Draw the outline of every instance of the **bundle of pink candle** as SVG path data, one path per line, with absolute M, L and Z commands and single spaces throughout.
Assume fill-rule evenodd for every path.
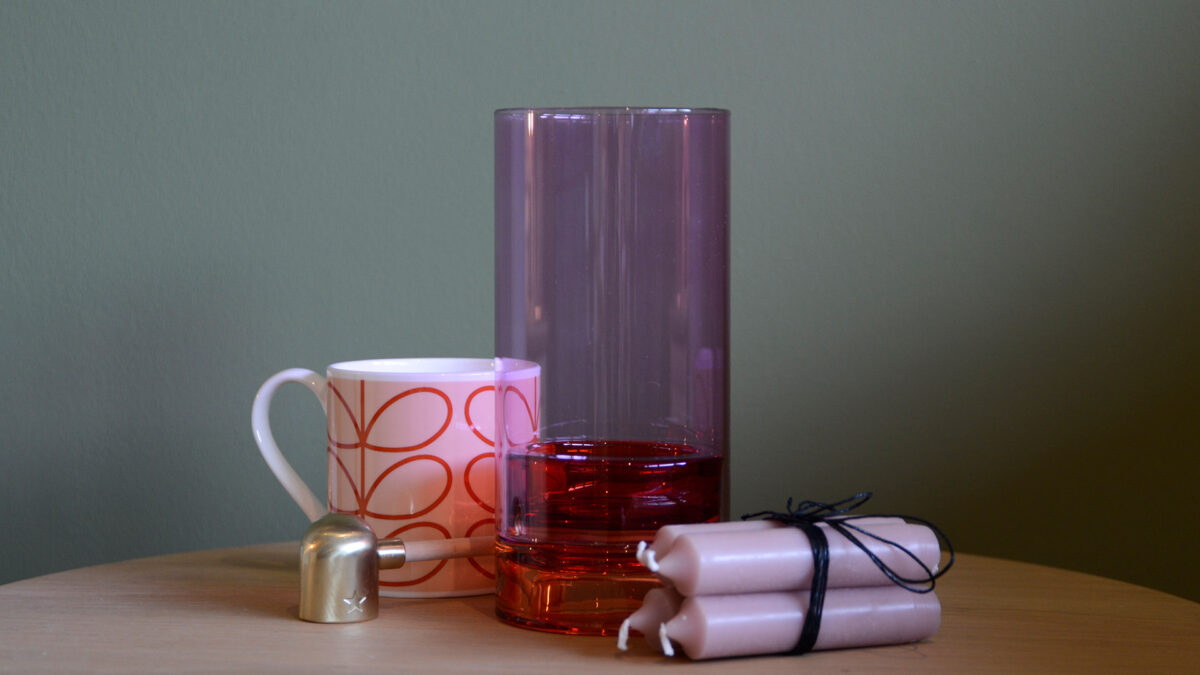
M 643 633 L 651 647 L 672 657 L 678 647 L 692 660 L 788 652 L 797 648 L 809 609 L 815 567 L 813 546 L 803 530 L 775 520 L 750 521 L 662 526 L 652 543 L 639 545 L 638 560 L 661 578 L 665 587 L 648 592 L 641 608 L 625 620 L 619 633 L 618 648 L 627 650 L 630 629 Z M 842 521 L 857 543 L 826 522 L 817 523 L 827 542 L 828 564 L 823 596 L 818 614 L 819 630 L 810 648 L 817 650 L 913 642 L 933 636 L 940 624 L 940 604 L 932 591 L 905 582 L 932 580 L 936 575 L 941 553 L 938 538 L 928 526 L 907 523 L 900 517 L 857 517 Z

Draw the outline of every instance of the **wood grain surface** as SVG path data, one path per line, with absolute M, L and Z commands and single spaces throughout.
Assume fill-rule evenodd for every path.
M 161 556 L 73 570 L 0 586 L 0 671 L 13 672 L 485 672 L 519 673 L 690 672 L 1000 672 L 1004 673 L 1195 672 L 1200 666 L 1200 604 L 1153 590 L 1085 574 L 1024 563 L 961 554 L 953 570 L 939 582 L 937 593 L 943 605 L 942 629 L 930 640 L 908 645 L 707 662 L 664 658 L 634 638 L 630 652 L 618 652 L 615 639 L 557 636 L 504 625 L 494 617 L 491 597 L 425 600 L 381 598 L 379 619 L 362 624 L 318 625 L 298 620 L 298 544 L 285 543 Z

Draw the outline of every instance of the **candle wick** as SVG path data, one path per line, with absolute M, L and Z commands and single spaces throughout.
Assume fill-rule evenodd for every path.
M 674 656 L 674 649 L 667 634 L 667 626 L 665 622 L 660 624 L 658 634 L 659 632 L 660 645 L 665 656 L 672 657 Z
M 630 625 L 630 621 L 627 617 L 621 624 L 619 629 L 617 646 L 620 651 L 628 651 L 628 641 Z

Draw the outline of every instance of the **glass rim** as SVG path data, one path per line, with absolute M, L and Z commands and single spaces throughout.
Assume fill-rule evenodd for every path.
M 583 106 L 569 107 L 517 107 L 496 109 L 494 113 L 496 117 L 522 116 L 532 113 L 539 116 L 551 114 L 599 116 L 633 115 L 640 116 L 669 116 L 698 115 L 727 117 L 731 114 L 728 109 L 713 107 L 661 107 Z

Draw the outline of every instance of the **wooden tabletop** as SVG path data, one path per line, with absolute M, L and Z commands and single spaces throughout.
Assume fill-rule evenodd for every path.
M 691 672 L 875 672 L 1194 672 L 1200 662 L 1200 604 L 1153 590 L 1085 574 L 1030 564 L 962 554 L 951 572 L 939 582 L 937 592 L 943 606 L 942 628 L 931 640 L 908 645 L 695 663 L 654 654 L 638 639 L 629 653 L 617 651 L 615 639 L 559 636 L 510 627 L 494 618 L 491 597 L 426 600 L 381 599 L 378 620 L 348 625 L 313 625 L 298 620 L 298 545 L 286 543 L 161 556 L 73 570 L 0 586 L 0 671 L 341 672 L 637 672 L 679 668 Z

